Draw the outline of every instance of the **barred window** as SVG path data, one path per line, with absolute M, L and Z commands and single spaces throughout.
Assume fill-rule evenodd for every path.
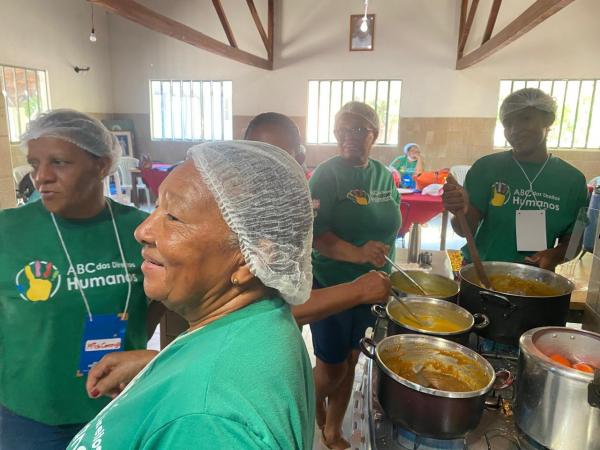
M 550 130 L 547 140 L 548 148 L 567 149 L 600 149 L 600 80 L 501 80 L 500 85 L 498 109 L 505 98 L 513 92 L 526 87 L 538 88 L 555 98 L 558 107 L 555 121 Z M 505 140 L 503 127 L 498 119 L 496 126 L 493 144 L 497 147 L 508 147 L 509 143 Z
M 401 80 L 310 80 L 308 89 L 307 143 L 317 144 L 331 144 L 336 143 L 334 132 L 334 119 L 341 106 L 350 101 L 360 101 L 368 104 L 376 110 L 380 119 L 380 129 L 377 144 L 386 145 L 397 145 L 398 141 L 399 114 L 400 110 Z
M 232 81 L 161 80 L 150 80 L 151 113 L 151 134 L 153 140 L 191 141 L 208 140 L 231 140 L 233 133 L 232 108 Z
M 10 140 L 11 143 L 18 143 L 30 120 L 36 117 L 37 115 L 50 109 L 50 103 L 47 82 L 47 74 L 45 70 L 21 67 L 2 65 L 0 68 L 0 78 L 3 95 L 6 103 L 6 107 Z

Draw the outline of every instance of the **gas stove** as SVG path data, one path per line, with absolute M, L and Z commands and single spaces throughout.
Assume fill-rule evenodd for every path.
M 375 362 L 365 357 L 357 367 L 358 375 L 355 380 L 355 388 L 352 399 L 352 433 L 351 442 L 353 450 L 546 450 L 519 431 L 515 424 L 512 411 L 516 389 L 514 385 L 501 391 L 493 391 L 486 402 L 486 407 L 479 426 L 463 439 L 441 440 L 418 436 L 399 425 L 391 423 L 386 417 L 377 397 L 379 371 Z M 517 359 L 512 355 L 497 353 L 485 353 L 483 355 L 496 370 L 507 369 L 513 374 L 517 374 Z M 377 343 L 387 335 L 388 320 L 379 319 L 370 335 Z M 472 348 L 477 348 L 475 340 Z

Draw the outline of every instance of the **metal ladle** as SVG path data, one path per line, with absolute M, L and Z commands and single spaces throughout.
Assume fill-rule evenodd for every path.
M 427 296 L 427 294 L 423 287 L 419 284 L 405 271 L 386 255 L 385 258 L 389 263 L 407 279 L 423 294 L 421 295 Z
M 428 327 L 432 324 L 423 321 L 423 319 L 414 314 L 410 308 L 401 296 L 399 292 L 392 286 L 391 291 L 393 296 L 415 322 L 424 327 Z

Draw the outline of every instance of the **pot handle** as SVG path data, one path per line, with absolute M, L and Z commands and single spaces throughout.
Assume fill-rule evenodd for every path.
M 509 370 L 505 369 L 501 369 L 496 372 L 496 379 L 492 388 L 497 391 L 499 390 L 503 390 L 513 385 L 514 380 L 514 376 Z
M 472 315 L 474 316 L 475 322 L 473 326 L 473 328 L 480 330 L 486 328 L 490 323 L 490 321 L 487 315 L 480 313 L 476 313 Z
M 376 359 L 375 351 L 376 345 L 374 341 L 370 338 L 364 337 L 359 340 L 359 345 L 363 353 L 368 357 L 372 359 Z
M 588 402 L 591 407 L 600 408 L 600 369 L 596 369 L 594 373 L 594 378 L 593 382 L 588 385 Z
M 371 313 L 376 317 L 380 319 L 386 319 L 387 315 L 386 310 L 384 306 L 380 304 L 373 304 L 371 308 Z
M 485 301 L 494 302 L 509 310 L 503 314 L 503 318 L 508 318 L 512 313 L 518 309 L 518 306 L 514 304 L 505 296 L 495 293 L 487 291 L 481 291 L 479 292 L 482 303 L 485 308 Z

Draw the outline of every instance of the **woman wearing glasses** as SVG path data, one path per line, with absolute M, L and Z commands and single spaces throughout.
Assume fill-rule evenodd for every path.
M 391 174 L 383 164 L 368 157 L 379 133 L 379 120 L 375 110 L 362 102 L 351 102 L 344 105 L 335 117 L 335 134 L 338 144 L 339 154 L 318 166 L 310 181 L 314 212 L 313 271 L 315 288 L 326 287 L 348 282 L 373 269 L 390 272 L 391 267 L 385 258 L 394 256 L 394 243 L 401 221 L 399 206 L 400 199 Z M 321 430 L 324 443 L 330 448 L 348 448 L 349 444 L 341 435 L 342 420 L 350 397 L 355 367 L 358 357 L 358 341 L 373 321 L 368 305 L 360 305 L 311 324 L 315 354 L 317 361 L 314 371 L 317 401 L 317 423 Z

